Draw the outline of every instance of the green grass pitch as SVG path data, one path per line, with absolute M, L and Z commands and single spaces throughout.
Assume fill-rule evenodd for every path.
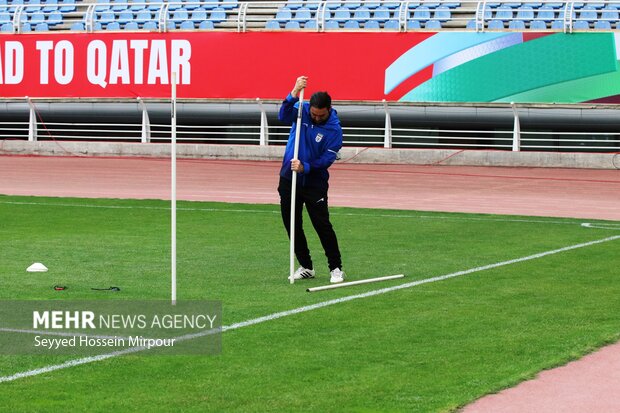
M 426 412 L 450 412 L 478 398 L 535 376 L 539 371 L 566 363 L 620 337 L 620 238 L 603 243 L 358 300 L 354 300 L 222 333 L 222 354 L 207 356 L 122 356 L 0 384 L 0 405 L 5 411 L 26 412 Z M 328 284 L 328 271 L 320 244 L 306 218 L 306 228 L 318 277 L 288 284 L 288 244 L 277 206 L 187 202 L 178 202 L 178 299 L 221 300 L 225 325 L 354 294 L 460 271 L 617 235 L 620 229 L 583 228 L 578 220 L 343 208 L 332 208 L 332 219 L 338 235 L 349 280 L 404 273 L 405 279 L 309 294 L 306 287 Z M 170 295 L 170 203 L 158 201 L 72 199 L 0 196 L 0 297 L 4 299 L 168 299 Z M 72 357 L 1 355 L 0 377 L 61 363 Z M 26 273 L 25 268 L 39 260 L 49 267 L 48 273 Z M 120 286 L 121 292 L 95 292 L 90 287 Z M 69 286 L 65 292 L 52 291 L 55 283 Z M 608 227 L 618 227 L 618 222 L 603 222 Z

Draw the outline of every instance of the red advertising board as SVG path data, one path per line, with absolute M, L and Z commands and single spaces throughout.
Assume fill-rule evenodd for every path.
M 99 33 L 89 34 L 64 32 L 51 34 L 0 35 L 0 97 L 87 97 L 104 98 L 121 97 L 166 98 L 170 96 L 171 72 L 178 72 L 178 98 L 250 99 L 281 99 L 291 89 L 298 74 L 309 76 L 308 94 L 318 90 L 328 90 L 336 100 L 397 100 L 410 89 L 409 85 L 432 75 L 428 70 L 421 72 L 386 95 L 384 89 L 386 68 L 407 50 L 429 37 L 434 33 L 343 33 L 255 32 L 247 33 L 225 32 L 147 33 Z

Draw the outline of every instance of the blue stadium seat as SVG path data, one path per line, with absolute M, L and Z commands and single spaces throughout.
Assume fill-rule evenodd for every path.
M 327 1 L 326 4 L 326 9 L 332 9 L 332 10 L 340 8 L 342 6 L 341 2 L 337 1 Z
M 610 23 L 614 23 L 620 20 L 619 15 L 619 13 L 617 9 L 609 8 L 603 8 L 602 11 L 601 16 L 601 20 L 609 21 Z
M 43 31 L 49 31 L 49 27 L 48 24 L 43 22 L 44 23 L 39 23 L 35 26 L 34 30 L 38 32 Z M 23 32 L 23 29 L 22 30 Z
M 208 10 L 213 9 L 220 7 L 219 2 L 218 0 L 204 0 L 200 6 Z
M 287 0 L 286 4 L 285 8 L 286 7 L 291 10 L 295 10 L 302 7 L 303 5 L 303 4 L 301 0 Z
M 54 11 L 53 11 L 48 14 L 47 21 L 48 25 L 53 26 L 55 26 L 62 23 L 63 21 L 63 15 L 60 11 L 56 10 Z
M 200 8 L 200 4 L 196 1 L 198 0 L 184 0 L 184 8 L 190 11 Z
M 353 17 L 353 19 L 359 22 L 364 22 L 370 19 L 370 10 L 365 6 L 363 6 L 355 10 Z
M 24 33 L 33 31 L 31 25 L 29 23 L 23 23 L 21 27 L 21 32 Z
M 502 2 L 502 6 L 513 8 L 517 8 L 521 6 L 523 4 L 519 2 L 504 2 L 503 4 Z
M 342 7 L 345 7 L 352 10 L 356 9 L 363 6 L 362 5 L 361 2 L 357 0 L 347 0 L 343 2 Z
M 182 21 L 179 27 L 179 29 L 184 30 L 193 30 L 195 29 L 194 22 L 191 20 L 184 20 L 186 21 Z
M 495 15 L 495 19 L 504 21 L 511 20 L 513 17 L 513 12 L 512 8 L 504 5 L 501 5 L 497 10 Z
M 423 1 L 421 4 L 421 5 L 430 8 L 428 9 L 433 9 L 439 7 L 441 4 L 441 2 L 437 1 Z
M 466 29 L 473 30 L 477 29 L 476 28 L 476 21 L 474 20 L 468 20 L 466 24 Z
M 585 3 L 581 2 L 583 3 L 573 3 L 573 8 L 576 9 L 580 9 L 584 7 L 585 5 Z
M 375 9 L 381 6 L 381 5 L 380 1 L 376 0 L 365 0 L 362 5 L 370 9 Z
M 215 23 L 213 24 L 220 23 L 227 20 L 227 18 L 225 9 L 219 7 L 214 9 L 213 9 L 210 14 L 209 20 L 213 21 Z
M 12 17 L 10 13 L 8 12 L 0 12 L 0 24 L 2 24 L 12 22 Z
M 0 31 L 5 33 L 7 32 L 12 33 L 14 32 L 14 28 L 12 23 L 5 23 L 0 27 Z
M 118 22 L 114 21 L 106 25 L 106 30 L 116 31 L 120 30 L 120 25 Z
M 273 19 L 266 21 L 265 28 L 268 29 L 273 30 L 280 29 L 280 22 L 277 20 Z
M 292 20 L 287 22 L 286 23 L 284 27 L 284 28 L 290 30 L 296 30 L 301 28 L 299 22 L 294 20 Z
M 336 10 L 331 20 L 334 20 L 340 23 L 342 23 L 350 19 L 351 17 L 351 13 L 349 9 L 345 7 L 341 7 Z
M 429 8 L 425 6 L 421 6 L 416 9 L 415 10 L 412 17 L 413 20 L 417 20 L 421 22 L 424 22 L 431 19 L 431 14 Z
M 344 24 L 344 28 L 347 29 L 358 29 L 360 28 L 359 23 L 357 20 L 347 20 Z
M 131 31 L 135 30 L 139 30 L 139 26 L 137 22 L 133 21 L 129 21 L 131 22 L 126 23 L 124 27 L 123 26 L 124 30 L 131 30 Z
M 304 7 L 306 7 L 310 9 L 311 10 L 317 10 L 319 6 L 320 2 L 319 0 L 305 0 Z
M 199 22 L 206 21 L 207 19 L 207 11 L 202 8 L 198 8 L 192 11 L 190 19 L 194 22 Z
M 605 7 L 605 3 L 601 2 L 590 2 L 592 1 L 588 2 L 588 6 L 589 6 L 596 9 L 601 9 Z
M 41 11 L 40 10 L 35 12 L 30 16 L 29 22 L 33 25 L 35 25 L 39 23 L 45 22 L 45 14 Z
M 132 11 L 127 9 L 119 13 L 117 21 L 121 24 L 125 24 L 131 21 L 133 21 L 134 17 L 134 15 Z
M 391 9 L 395 9 L 399 7 L 400 6 L 400 2 L 396 1 L 385 1 L 383 4 L 383 6 L 388 8 Z
M 386 21 L 390 19 L 391 15 L 390 10 L 387 8 L 383 6 L 378 6 L 380 7 L 376 8 L 373 14 L 373 20 L 374 20 L 380 23 L 384 23 Z
M 104 25 L 112 22 L 115 20 L 115 16 L 113 12 L 111 11 L 104 11 L 98 14 L 95 14 L 95 20 L 99 22 Z
M 172 11 L 173 12 L 179 9 L 183 8 L 183 4 L 182 4 L 181 0 L 172 0 L 167 2 L 168 4 L 168 11 Z
M 558 30 L 564 30 L 564 21 L 562 20 L 553 20 L 551 24 L 551 29 Z
M 426 22 L 425 27 L 427 29 L 441 29 L 442 27 L 442 26 L 441 22 L 437 20 L 431 19 Z
M 278 10 L 275 17 L 275 20 L 282 23 L 288 21 L 292 19 L 292 14 L 291 10 L 285 7 L 283 7 Z
M 161 9 L 163 0 L 147 0 L 148 6 L 147 8 L 152 11 L 156 11 Z
M 416 30 L 421 28 L 420 22 L 416 20 L 410 20 L 408 21 L 407 22 L 407 30 Z
M 95 12 L 101 12 L 105 11 L 110 10 L 110 6 L 107 4 L 110 3 L 110 0 L 96 0 L 97 6 L 95 6 Z
M 317 21 L 315 20 L 309 20 L 304 24 L 304 28 L 307 29 L 317 29 Z
M 594 23 L 594 29 L 599 30 L 610 30 L 612 29 L 611 24 L 609 21 L 603 20 L 599 20 Z
M 174 30 L 178 27 L 177 26 L 175 22 L 171 21 L 167 21 L 166 25 L 166 29 L 167 31 Z
M 334 20 L 328 20 L 327 22 L 326 20 L 324 27 L 327 29 L 336 29 L 340 28 L 338 21 Z
M 130 0 L 131 5 L 129 9 L 135 12 L 139 11 L 145 8 L 146 6 L 146 0 Z
M 73 31 L 83 31 L 85 30 L 84 23 L 80 22 L 75 22 L 70 26 L 70 30 Z
M 545 5 L 550 7 L 554 9 L 556 9 L 563 8 L 565 5 L 565 3 L 561 2 L 548 2 L 550 3 L 546 3 Z
M 128 8 L 127 7 L 127 6 L 122 3 L 127 3 L 127 0 L 110 0 L 113 4 L 113 7 L 112 5 L 111 9 L 116 12 L 120 12 Z
M 496 29 L 494 30 L 500 29 L 504 29 L 504 23 L 502 20 L 494 19 L 488 23 L 488 29 Z
M 47 0 L 45 3 L 45 4 L 42 9 L 42 11 L 46 13 L 50 13 L 59 9 L 58 2 L 58 0 Z
M 398 20 L 392 19 L 384 23 L 384 29 L 397 30 L 401 29 L 400 28 L 400 24 Z
M 212 21 L 206 20 L 199 23 L 198 29 L 205 30 L 212 30 L 214 29 L 214 25 Z
M 536 19 L 541 20 L 545 22 L 549 22 L 553 20 L 555 17 L 555 12 L 553 8 L 549 5 L 547 4 L 548 5 L 543 5 L 538 11 L 536 15 Z
M 145 22 L 142 27 L 145 30 L 158 30 L 158 22 L 152 20 L 148 20 L 150 21 Z
M 524 30 L 526 27 L 526 25 L 524 21 L 522 20 L 511 20 L 509 23 L 508 28 L 514 30 Z
M 446 7 L 448 6 L 443 5 L 436 8 L 433 15 L 433 19 L 437 20 L 443 23 L 449 21 L 451 18 L 451 13 L 450 8 Z
M 451 9 L 457 8 L 461 6 L 461 3 L 459 2 L 443 2 L 442 5 L 447 7 Z
M 364 28 L 369 29 L 379 29 L 380 27 L 380 25 L 378 21 L 374 20 L 369 20 L 364 23 Z
M 188 20 L 189 18 L 189 14 L 187 10 L 182 8 L 179 8 L 172 13 L 172 15 L 171 16 L 169 12 L 169 21 L 172 21 L 176 23 L 180 23 Z
M 589 22 L 588 21 L 580 20 L 576 20 L 573 24 L 573 29 L 578 30 L 586 30 L 590 28 Z
M 305 22 L 312 19 L 312 14 L 310 10 L 306 7 L 302 7 L 302 8 L 297 9 L 295 13 L 295 20 L 301 23 Z
M 530 22 L 530 29 L 535 30 L 545 30 L 547 29 L 547 25 L 545 21 L 541 20 L 534 20 Z
M 137 12 L 134 18 L 135 21 L 140 24 L 143 24 L 147 22 L 152 20 L 152 15 L 150 10 L 146 9 L 142 9 Z
M 516 19 L 522 20 L 526 22 L 528 22 L 534 19 L 534 11 L 532 7 L 530 6 L 525 5 L 518 9 L 516 17 Z
M 598 16 L 596 9 L 591 6 L 592 5 L 587 5 L 580 11 L 578 15 L 580 20 L 593 21 L 597 20 L 597 14 Z
M 31 13 L 39 11 L 42 9 L 41 2 L 41 0 L 28 0 L 24 9 L 27 13 Z
M 224 0 L 220 5 L 220 7 L 226 10 L 230 10 L 234 9 L 238 7 L 238 0 Z

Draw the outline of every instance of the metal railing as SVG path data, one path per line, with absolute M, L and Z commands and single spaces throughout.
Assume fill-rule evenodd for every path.
M 390 119 L 392 107 L 384 101 L 385 127 L 368 127 L 343 124 L 344 146 L 399 148 L 448 148 L 509 150 L 516 151 L 525 150 L 599 152 L 620 152 L 620 132 L 590 132 L 578 131 L 562 132 L 554 131 L 522 130 L 519 121 L 519 111 L 517 105 L 512 105 L 514 117 L 513 127 L 486 129 L 462 129 L 394 127 Z M 23 118 L 29 118 L 28 122 L 0 122 L 0 139 L 16 139 L 33 141 L 50 140 L 140 142 L 147 144 L 151 142 L 170 142 L 171 125 L 165 122 L 151 123 L 147 103 L 142 100 L 134 118 L 138 119 L 142 115 L 142 122 L 96 122 L 46 122 L 31 99 L 27 98 Z M 182 117 L 177 119 L 177 139 L 179 143 L 274 145 L 286 144 L 291 126 L 276 124 L 270 126 L 265 108 L 258 102 L 256 113 L 256 124 L 246 120 L 243 124 L 212 124 L 183 123 Z
M 86 32 L 102 30 L 131 30 L 165 32 L 172 30 L 226 30 L 242 32 L 250 30 L 288 30 L 284 22 L 292 22 L 291 30 L 321 31 L 346 30 L 379 30 L 389 31 L 436 30 L 509 30 L 511 22 L 524 21 L 524 26 L 514 30 L 545 30 L 571 32 L 575 30 L 616 30 L 620 21 L 614 14 L 620 9 L 620 0 L 576 1 L 523 0 L 517 3 L 468 0 L 458 2 L 436 1 L 373 1 L 335 0 L 321 1 L 307 0 L 238 2 L 229 0 L 220 2 L 190 1 L 85 3 L 77 2 L 73 11 L 63 13 L 63 21 L 50 26 L 50 30 L 67 30 L 75 23 L 80 23 Z M 20 33 L 30 29 L 33 5 L 5 5 L 6 11 L 0 11 L 0 15 L 10 15 L 11 33 Z M 437 17 L 438 5 L 450 4 L 447 17 Z M 338 9 L 347 7 L 351 14 L 345 19 L 337 19 L 335 15 Z M 365 7 L 370 12 L 366 17 L 355 17 L 355 10 Z M 511 5 L 509 13 L 498 14 L 500 5 Z M 430 20 L 441 21 L 441 28 L 427 27 Z M 359 29 L 354 26 L 344 27 L 345 20 L 359 23 Z M 430 14 L 418 16 L 417 12 L 426 6 Z M 530 26 L 535 22 L 544 22 L 545 28 Z M 502 21 L 501 27 L 494 28 L 493 21 Z M 280 11 L 286 11 L 288 15 L 277 17 Z M 546 11 L 546 17 L 539 17 L 540 11 Z M 380 9 L 384 12 L 381 17 L 375 12 Z M 269 22 L 274 22 L 278 26 L 270 28 Z M 125 29 L 128 23 L 135 23 L 131 28 Z M 210 22 L 201 28 L 199 22 Z M 369 29 L 367 23 L 377 23 Z M 181 22 L 192 22 L 182 27 Z M 364 6 L 372 3 L 372 8 Z

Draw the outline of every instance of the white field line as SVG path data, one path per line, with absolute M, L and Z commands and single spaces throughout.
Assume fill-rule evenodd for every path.
M 420 285 L 444 280 L 500 267 L 540 258 L 564 252 L 620 239 L 620 235 L 601 239 L 560 248 L 510 260 L 473 268 L 444 275 L 406 283 L 395 286 L 374 290 L 363 293 L 347 296 L 272 314 L 221 327 L 222 332 L 233 330 L 266 322 L 289 316 L 306 312 L 358 299 L 365 298 L 413 287 Z M 147 347 L 135 347 L 100 355 L 71 360 L 64 363 L 21 372 L 12 375 L 0 377 L 0 383 L 13 381 L 18 379 L 42 374 L 63 369 L 99 361 L 123 355 L 147 350 Z M 182 341 L 214 334 L 215 330 L 208 330 L 203 332 L 188 334 L 175 339 Z
M 603 229 L 620 231 L 620 222 L 619 224 L 609 223 L 585 223 L 585 222 L 581 224 L 582 227 L 587 228 Z
M 468 217 L 435 215 L 393 214 L 380 214 L 345 212 L 330 212 L 330 215 L 341 216 L 385 218 L 435 219 L 440 220 L 506 222 L 544 224 L 577 225 L 577 222 L 536 219 L 476 217 Z M 23 205 L 46 206 L 71 207 L 84 208 L 107 209 L 140 209 L 169 211 L 171 207 L 158 207 L 122 205 L 96 205 L 57 203 L 28 202 L 8 201 L 0 201 L 0 204 Z M 178 211 L 219 212 L 248 213 L 280 214 L 280 210 L 239 209 L 217 208 L 197 208 L 177 207 Z

